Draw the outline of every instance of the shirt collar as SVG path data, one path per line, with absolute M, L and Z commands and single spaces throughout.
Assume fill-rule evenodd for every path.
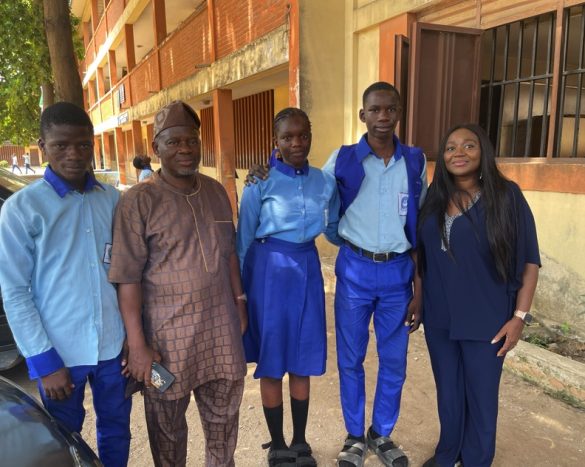
M 44 173 L 44 180 L 48 182 L 59 196 L 63 198 L 70 192 L 75 191 L 75 189 L 67 182 L 54 172 L 50 166 L 47 167 Z M 104 189 L 103 185 L 98 182 L 94 175 L 88 172 L 86 175 L 86 179 L 84 188 L 84 192 L 89 191 L 96 187 Z
M 274 166 L 277 170 L 286 175 L 293 178 L 300 175 L 307 176 L 309 171 L 309 166 L 307 162 L 305 164 L 302 168 L 296 168 L 285 163 L 277 159 Z
M 356 155 L 360 164 L 368 155 L 372 154 L 375 155 L 375 153 L 369 145 L 367 138 L 367 132 L 361 138 L 357 145 L 356 150 Z M 402 156 L 402 146 L 397 136 L 393 134 L 393 140 L 395 148 L 394 158 L 397 162 Z

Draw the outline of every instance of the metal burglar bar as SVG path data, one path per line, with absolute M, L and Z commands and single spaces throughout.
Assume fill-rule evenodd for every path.
M 487 58 L 483 61 L 481 93 L 480 124 L 486 129 L 500 156 L 524 157 L 533 156 L 546 157 L 546 151 L 552 77 L 552 54 L 554 42 L 555 13 L 549 13 L 532 18 L 500 26 L 485 32 L 482 48 L 482 55 Z
M 214 134 L 213 111 L 213 107 L 210 107 L 201 109 L 200 115 L 201 119 L 201 139 L 202 165 L 206 167 L 215 167 L 214 146 Z
M 236 169 L 247 169 L 254 164 L 263 164 L 267 163 L 272 147 L 272 126 L 274 114 L 274 94 L 272 90 L 233 100 L 234 112 L 234 130 Z M 215 167 L 214 145 L 213 107 L 201 109 L 202 166 Z
M 562 157 L 585 157 L 585 124 L 581 124 L 581 119 L 585 117 L 582 112 L 585 107 L 585 95 L 583 91 L 584 85 L 585 63 L 585 5 L 564 9 L 563 26 L 562 69 L 559 105 L 559 115 L 557 129 L 557 137 L 555 143 L 555 155 Z
M 247 169 L 253 164 L 266 164 L 272 148 L 272 126 L 274 114 L 274 96 L 273 89 L 257 94 L 234 100 L 234 120 L 236 168 L 241 169 Z

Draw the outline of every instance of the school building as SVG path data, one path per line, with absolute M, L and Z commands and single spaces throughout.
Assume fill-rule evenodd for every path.
M 173 99 L 183 99 L 198 111 L 202 120 L 203 172 L 221 180 L 234 203 L 249 164 L 266 160 L 271 148 L 272 117 L 285 106 L 299 106 L 309 114 L 313 124 L 312 165 L 321 166 L 335 147 L 356 141 L 365 130 L 358 118 L 362 91 L 374 81 L 385 80 L 395 84 L 404 98 L 404 116 L 398 132 L 403 141 L 423 147 L 432 167 L 441 135 L 455 123 L 477 121 L 488 131 L 497 150 L 503 172 L 521 186 L 535 214 L 548 289 L 538 294 L 538 309 L 558 310 L 557 319 L 585 329 L 585 100 L 585 2 L 572 0 L 77 0 L 71 0 L 72 13 L 81 19 L 80 30 L 85 46 L 85 58 L 80 64 L 86 105 L 96 128 L 96 166 L 119 170 L 121 183 L 130 184 L 137 180 L 131 159 L 142 152 L 152 156 L 151 146 L 154 113 Z

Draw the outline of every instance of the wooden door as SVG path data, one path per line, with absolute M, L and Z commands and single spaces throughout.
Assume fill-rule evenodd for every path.
M 399 92 L 403 102 L 403 112 L 401 120 L 396 131 L 400 140 L 405 142 L 407 136 L 408 108 L 407 104 L 408 98 L 408 79 L 409 47 L 409 40 L 406 36 L 397 34 L 395 37 L 395 44 L 394 83 L 396 88 Z
M 410 46 L 410 78 L 408 99 L 407 144 L 422 147 L 428 157 L 433 160 L 436 156 L 441 139 L 449 128 L 459 123 L 478 123 L 480 96 L 480 46 L 481 30 L 477 29 L 454 27 L 416 22 L 412 26 Z

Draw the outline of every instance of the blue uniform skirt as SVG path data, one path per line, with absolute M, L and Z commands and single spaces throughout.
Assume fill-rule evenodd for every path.
M 326 329 L 324 287 L 319 258 L 314 241 L 299 244 L 272 238 L 255 240 L 247 252 L 243 269 L 243 283 L 248 299 L 249 326 L 244 336 L 244 345 L 247 362 L 257 362 L 254 378 L 268 377 L 280 379 L 286 372 L 301 376 L 321 375 L 325 372 L 326 358 Z

